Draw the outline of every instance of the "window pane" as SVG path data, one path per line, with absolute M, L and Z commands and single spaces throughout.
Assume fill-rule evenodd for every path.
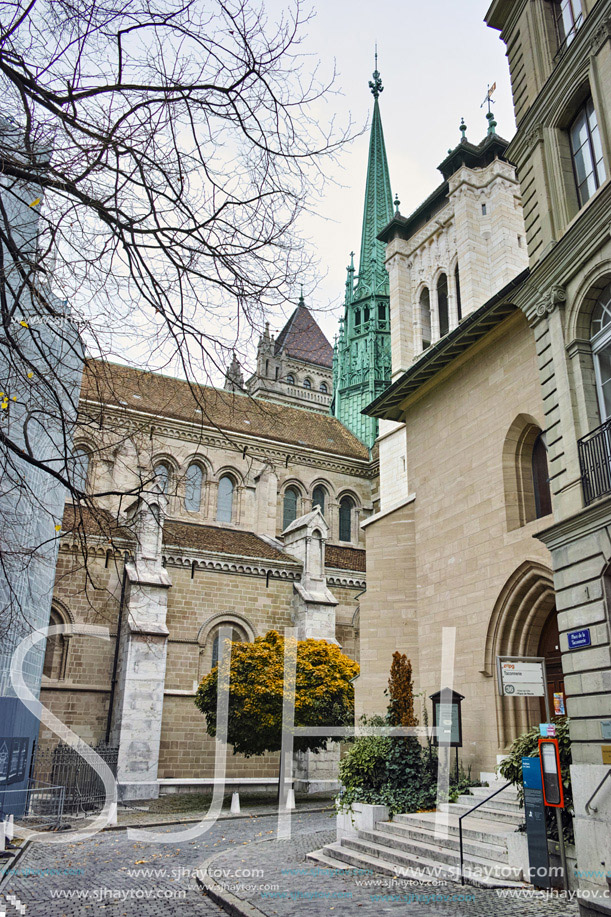
M 547 452 L 541 434 L 536 439 L 533 447 L 532 458 L 532 465 L 533 483 L 535 499 L 536 518 L 540 518 L 551 513 L 552 509 L 548 467 L 547 460 Z
M 345 497 L 340 501 L 339 518 L 339 541 L 351 541 L 352 518 L 353 502 L 350 497 Z
M 438 312 L 439 320 L 440 336 L 444 336 L 449 331 L 448 302 L 448 288 L 446 275 L 442 274 L 439 279 L 437 286 Z
M 167 494 L 169 486 L 170 474 L 168 466 L 164 463 L 160 463 L 155 466 L 154 471 L 158 485 L 162 493 Z
M 73 482 L 76 489 L 84 492 L 86 489 L 89 461 L 89 454 L 85 449 L 77 448 L 74 453 Z
M 313 492 L 313 507 L 318 506 L 323 514 L 324 516 L 325 506 L 325 490 L 321 486 L 317 486 Z
M 289 487 L 285 492 L 284 496 L 283 513 L 283 529 L 286 529 L 297 517 L 297 503 L 298 495 L 295 489 Z
M 233 480 L 228 476 L 223 476 L 219 482 L 217 504 L 217 521 L 228 522 L 232 522 L 232 512 L 234 485 Z
M 598 299 L 592 313 L 591 326 L 591 335 L 594 336 L 611 322 L 611 284 L 609 284 L 603 290 Z
M 200 467 L 196 464 L 191 464 L 187 470 L 185 484 L 185 509 L 189 512 L 199 512 L 201 504 L 201 495 L 203 475 Z

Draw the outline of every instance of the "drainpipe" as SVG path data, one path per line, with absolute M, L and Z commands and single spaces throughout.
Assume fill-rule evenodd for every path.
M 124 567 L 122 581 L 119 611 L 117 623 L 117 633 L 114 653 L 112 677 L 107 718 L 105 742 L 107 746 L 110 742 L 110 737 L 116 687 L 119 652 L 126 587 L 127 578 L 126 565 L 129 559 L 129 553 L 126 551 L 124 555 Z

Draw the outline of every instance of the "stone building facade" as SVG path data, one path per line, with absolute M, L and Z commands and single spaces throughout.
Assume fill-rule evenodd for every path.
M 563 3 L 535 2 L 509 3 L 495 0 L 485 18 L 506 43 L 518 129 L 507 153 L 517 166 L 523 190 L 530 271 L 515 300 L 532 326 L 544 409 L 554 520 L 539 536 L 551 554 L 572 747 L 572 777 L 578 862 L 584 871 L 579 883 L 584 894 L 608 893 L 608 866 L 611 861 L 611 784 L 599 785 L 611 767 L 611 658 L 608 575 L 611 558 L 609 535 L 611 520 L 611 451 L 609 447 L 609 403 L 607 391 L 611 297 L 611 242 L 608 235 L 611 212 L 611 4 L 606 0 L 571 0 Z M 582 913 L 609 913 L 609 900 L 581 898 Z
M 348 655 L 358 658 L 358 598 L 365 588 L 365 559 L 360 521 L 372 512 L 376 470 L 368 449 L 333 417 L 233 391 L 191 386 L 185 381 L 92 361 L 87 364 L 80 405 L 81 419 L 90 425 L 91 436 L 83 432 L 76 446 L 88 455 L 87 488 L 97 496 L 94 510 L 67 509 L 57 571 L 52 620 L 108 626 L 110 641 L 75 634 L 48 644 L 42 702 L 91 745 L 106 741 L 119 746 L 119 782 L 122 798 L 144 798 L 179 789 L 211 786 L 214 775 L 214 742 L 206 735 L 204 719 L 193 703 L 197 685 L 218 660 L 220 627 L 229 625 L 236 640 L 251 640 L 271 629 L 297 626 L 301 635 L 337 641 Z M 263 781 L 277 779 L 276 757 L 245 759 L 237 755 L 228 761 L 228 778 Z M 51 743 L 55 738 L 43 728 L 40 741 Z M 81 551 L 86 538 L 88 557 L 86 566 Z

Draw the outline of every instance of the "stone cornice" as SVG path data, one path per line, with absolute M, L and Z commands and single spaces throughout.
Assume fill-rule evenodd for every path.
M 196 442 L 200 445 L 243 453 L 245 448 L 248 456 L 265 462 L 271 459 L 280 464 L 286 464 L 287 454 L 292 464 L 318 468 L 368 479 L 375 476 L 371 461 L 322 451 L 279 441 L 268 441 L 256 436 L 240 433 L 216 431 L 212 428 L 202 428 L 190 422 L 158 417 L 131 409 L 126 410 L 83 399 L 83 404 L 97 409 L 104 408 L 107 423 L 110 418 L 113 431 L 132 433 L 135 427 L 155 426 L 155 435 L 183 441 Z M 135 421 L 131 425 L 127 417 Z
M 574 542 L 577 537 L 583 537 L 611 525 L 611 497 L 606 497 L 542 531 L 534 536 L 541 541 L 551 550 L 556 550 Z
M 326 576 L 327 584 L 331 586 L 340 586 L 363 589 L 366 587 L 365 573 L 343 572 L 336 570 L 331 574 L 326 567 Z
M 528 304 L 524 309 L 529 324 L 534 327 L 543 319 L 554 311 L 557 306 L 566 302 L 567 297 L 564 287 L 558 284 L 553 284 L 543 295 L 541 298 Z

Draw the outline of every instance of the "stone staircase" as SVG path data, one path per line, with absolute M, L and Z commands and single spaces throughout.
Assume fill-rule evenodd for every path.
M 470 794 L 460 795 L 456 803 L 445 804 L 440 807 L 442 832 L 436 833 L 436 812 L 396 815 L 392 821 L 377 821 L 372 830 L 360 830 L 308 855 L 308 861 L 335 868 L 355 868 L 383 875 L 432 882 L 443 880 L 460 882 L 459 825 L 458 818 L 494 791 L 494 787 L 473 787 Z M 469 884 L 487 887 L 509 887 L 525 885 L 521 868 L 510 864 L 506 837 L 513 833 L 524 820 L 524 811 L 519 807 L 515 789 L 510 786 L 463 821 L 463 857 L 465 881 Z

